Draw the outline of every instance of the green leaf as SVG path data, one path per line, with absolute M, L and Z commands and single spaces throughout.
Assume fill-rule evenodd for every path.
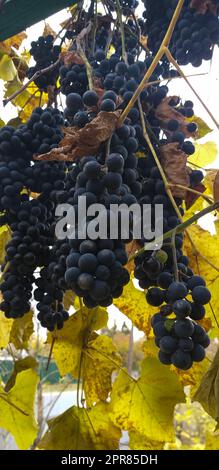
M 18 349 L 27 349 L 29 340 L 34 331 L 33 324 L 33 313 L 34 312 L 30 311 L 23 316 L 23 317 L 15 319 L 13 322 L 10 334 L 10 337 L 9 342 L 14 344 L 15 348 Z
M 195 153 L 193 155 L 189 156 L 188 162 L 199 166 L 202 167 L 209 165 L 214 162 L 217 156 L 218 152 L 217 146 L 215 142 L 211 141 L 209 141 L 203 144 L 196 143 L 195 147 L 196 149 Z
M 98 403 L 98 404 L 90 410 L 73 407 L 69 409 L 64 413 L 56 418 L 49 421 L 48 423 L 49 429 L 39 444 L 39 449 L 52 450 L 117 450 L 119 446 L 119 441 L 121 437 L 121 432 L 119 427 L 112 422 L 110 411 L 110 403 Z
M 17 74 L 17 71 L 15 66 L 14 65 L 13 61 L 8 55 L 4 54 L 0 62 L 0 79 L 2 79 L 4 81 L 10 81 L 14 79 Z
M 1 129 L 4 125 L 5 127 L 5 124 L 3 120 L 1 118 L 0 120 L 0 127 Z
M 34 370 L 29 369 L 19 373 L 16 378 L 16 381 L 14 386 L 7 394 L 1 386 L 0 389 L 0 427 L 11 433 L 14 437 L 19 448 L 23 450 L 28 449 L 36 437 L 37 433 L 37 427 L 35 419 L 35 412 L 34 412 L 36 388 L 39 378 Z
M 186 121 L 189 122 L 194 122 L 198 125 L 198 129 L 197 134 L 195 137 L 195 139 L 199 139 L 203 137 L 209 133 L 213 131 L 203 120 L 203 119 L 195 115 L 190 118 L 187 118 Z
M 115 423 L 125 430 L 136 432 L 150 441 L 155 441 L 160 443 L 173 440 L 174 436 L 173 417 L 175 405 L 185 401 L 185 397 L 182 386 L 174 373 L 170 369 L 163 365 L 155 358 L 150 357 L 142 361 L 142 371 L 141 376 L 138 381 L 130 378 L 122 370 L 114 383 L 111 396 L 112 414 Z

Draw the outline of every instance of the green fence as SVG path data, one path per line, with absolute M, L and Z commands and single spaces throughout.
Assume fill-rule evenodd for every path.
M 0 42 L 24 30 L 28 27 L 49 16 L 69 6 L 73 5 L 78 2 L 75 0 L 6 0 L 0 7 Z
M 61 377 L 58 370 L 56 363 L 53 360 L 50 362 L 48 370 L 46 370 L 47 366 L 47 361 L 48 361 L 47 357 L 39 356 L 38 355 L 37 360 L 39 364 L 39 375 L 41 380 L 45 380 L 45 383 L 54 384 L 59 383 Z M 0 362 L 0 380 L 1 380 L 5 383 L 7 382 L 13 371 L 13 361 L 8 359 L 1 359 Z M 72 380 L 72 383 L 75 383 L 77 381 Z

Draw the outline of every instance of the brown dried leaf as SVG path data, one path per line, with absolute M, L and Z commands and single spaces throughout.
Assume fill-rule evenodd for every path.
M 56 35 L 56 34 L 50 25 L 46 22 L 45 23 L 43 34 L 43 37 L 45 37 L 49 35 L 52 35 L 55 39 Z
M 160 147 L 161 162 L 167 178 L 169 184 L 178 184 L 188 188 L 189 185 L 189 180 L 188 171 L 186 166 L 187 160 L 187 155 L 179 148 L 178 143 L 170 143 Z M 176 197 L 185 198 L 187 193 L 186 189 L 177 188 L 172 186 L 171 190 L 172 194 Z
M 217 5 L 212 2 L 212 0 L 191 0 L 191 2 L 190 7 L 193 8 L 199 13 L 204 15 L 209 10 L 212 14 L 217 15 L 218 9 Z
M 126 252 L 128 256 L 129 259 L 134 253 L 140 249 L 140 243 L 136 240 L 134 240 L 132 241 L 126 245 Z M 130 261 L 128 261 L 128 262 L 125 267 L 126 267 L 130 274 L 134 269 L 134 260 Z
M 98 15 L 97 18 L 97 22 L 98 26 L 102 26 L 100 25 L 108 23 L 110 26 L 110 24 L 115 22 L 115 21 L 111 15 Z
M 63 52 L 60 54 L 65 66 L 70 66 L 74 64 L 78 64 L 80 65 L 84 63 L 83 60 L 77 52 L 69 51 L 65 52 Z
M 200 196 L 191 192 L 188 191 L 186 195 L 185 203 L 186 205 L 186 210 L 189 210 Z M 193 189 L 201 193 L 204 193 L 206 189 L 206 188 L 202 183 L 198 183 Z
M 183 115 L 173 107 L 169 105 L 170 101 L 177 98 L 176 96 L 171 96 L 163 99 L 161 103 L 158 106 L 155 111 L 155 117 L 160 120 L 160 124 L 163 129 L 168 135 L 171 134 L 167 129 L 167 124 L 169 120 L 174 119 L 178 121 L 180 126 L 180 130 L 185 134 L 186 137 L 196 136 L 196 133 L 190 133 L 187 128 L 188 123 Z
M 88 155 L 95 155 L 97 152 L 101 144 L 109 138 L 116 127 L 118 119 L 121 113 L 121 109 L 113 112 L 108 112 L 102 111 L 89 123 L 84 128 L 80 129 L 76 127 L 63 128 L 64 137 L 60 143 L 60 147 L 53 149 L 48 153 L 35 157 L 35 160 L 41 160 L 50 161 L 54 160 L 59 161 L 74 161 L 76 158 Z
M 140 40 L 141 45 L 145 48 L 149 47 L 148 46 L 148 36 L 145 36 L 141 35 Z

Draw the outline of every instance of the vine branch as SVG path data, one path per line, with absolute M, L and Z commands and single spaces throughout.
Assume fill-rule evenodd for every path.
M 21 86 L 21 88 L 17 90 L 11 95 L 6 99 L 3 100 L 3 106 L 5 106 L 11 101 L 25 90 L 31 83 L 37 79 L 42 75 L 52 70 L 60 63 L 61 57 L 60 55 L 56 62 L 47 67 L 36 72 L 35 73 L 26 83 Z

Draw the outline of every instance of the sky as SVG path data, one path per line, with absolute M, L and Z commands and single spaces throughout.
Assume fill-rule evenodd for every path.
M 214 116 L 219 123 L 219 48 L 215 47 L 212 63 L 204 61 L 202 66 L 197 69 L 190 66 L 183 67 L 184 72 L 187 76 L 192 75 L 196 75 L 188 79 Z M 213 131 L 198 142 L 203 143 L 210 140 L 217 143 L 219 150 L 219 131 L 201 104 L 195 96 L 187 84 L 182 78 L 172 80 L 169 86 L 169 94 L 178 95 L 184 100 L 192 100 L 194 103 L 195 114 L 203 119 L 209 126 Z M 121 329 L 124 320 L 130 328 L 132 322 L 115 307 L 111 306 L 109 309 L 109 322 L 108 326 L 112 327 L 115 321 L 118 329 Z M 27 39 L 23 42 L 22 47 L 28 49 L 32 40 L 35 40 L 43 33 L 45 22 L 41 21 L 26 30 L 27 35 Z M 0 117 L 7 123 L 11 118 L 16 117 L 16 109 L 9 103 L 4 109 L 2 105 L 3 89 L 3 83 L 0 79 Z M 45 20 L 52 28 L 56 32 L 60 30 L 60 24 L 69 17 L 67 10 L 63 10 Z M 213 231 L 213 227 L 212 218 L 208 216 L 202 219 L 201 225 L 205 228 Z M 143 333 L 134 328 L 134 338 L 136 340 L 143 336 Z M 219 168 L 219 153 L 217 159 L 212 165 L 213 168 Z M 198 76 L 197 74 L 204 74 Z

